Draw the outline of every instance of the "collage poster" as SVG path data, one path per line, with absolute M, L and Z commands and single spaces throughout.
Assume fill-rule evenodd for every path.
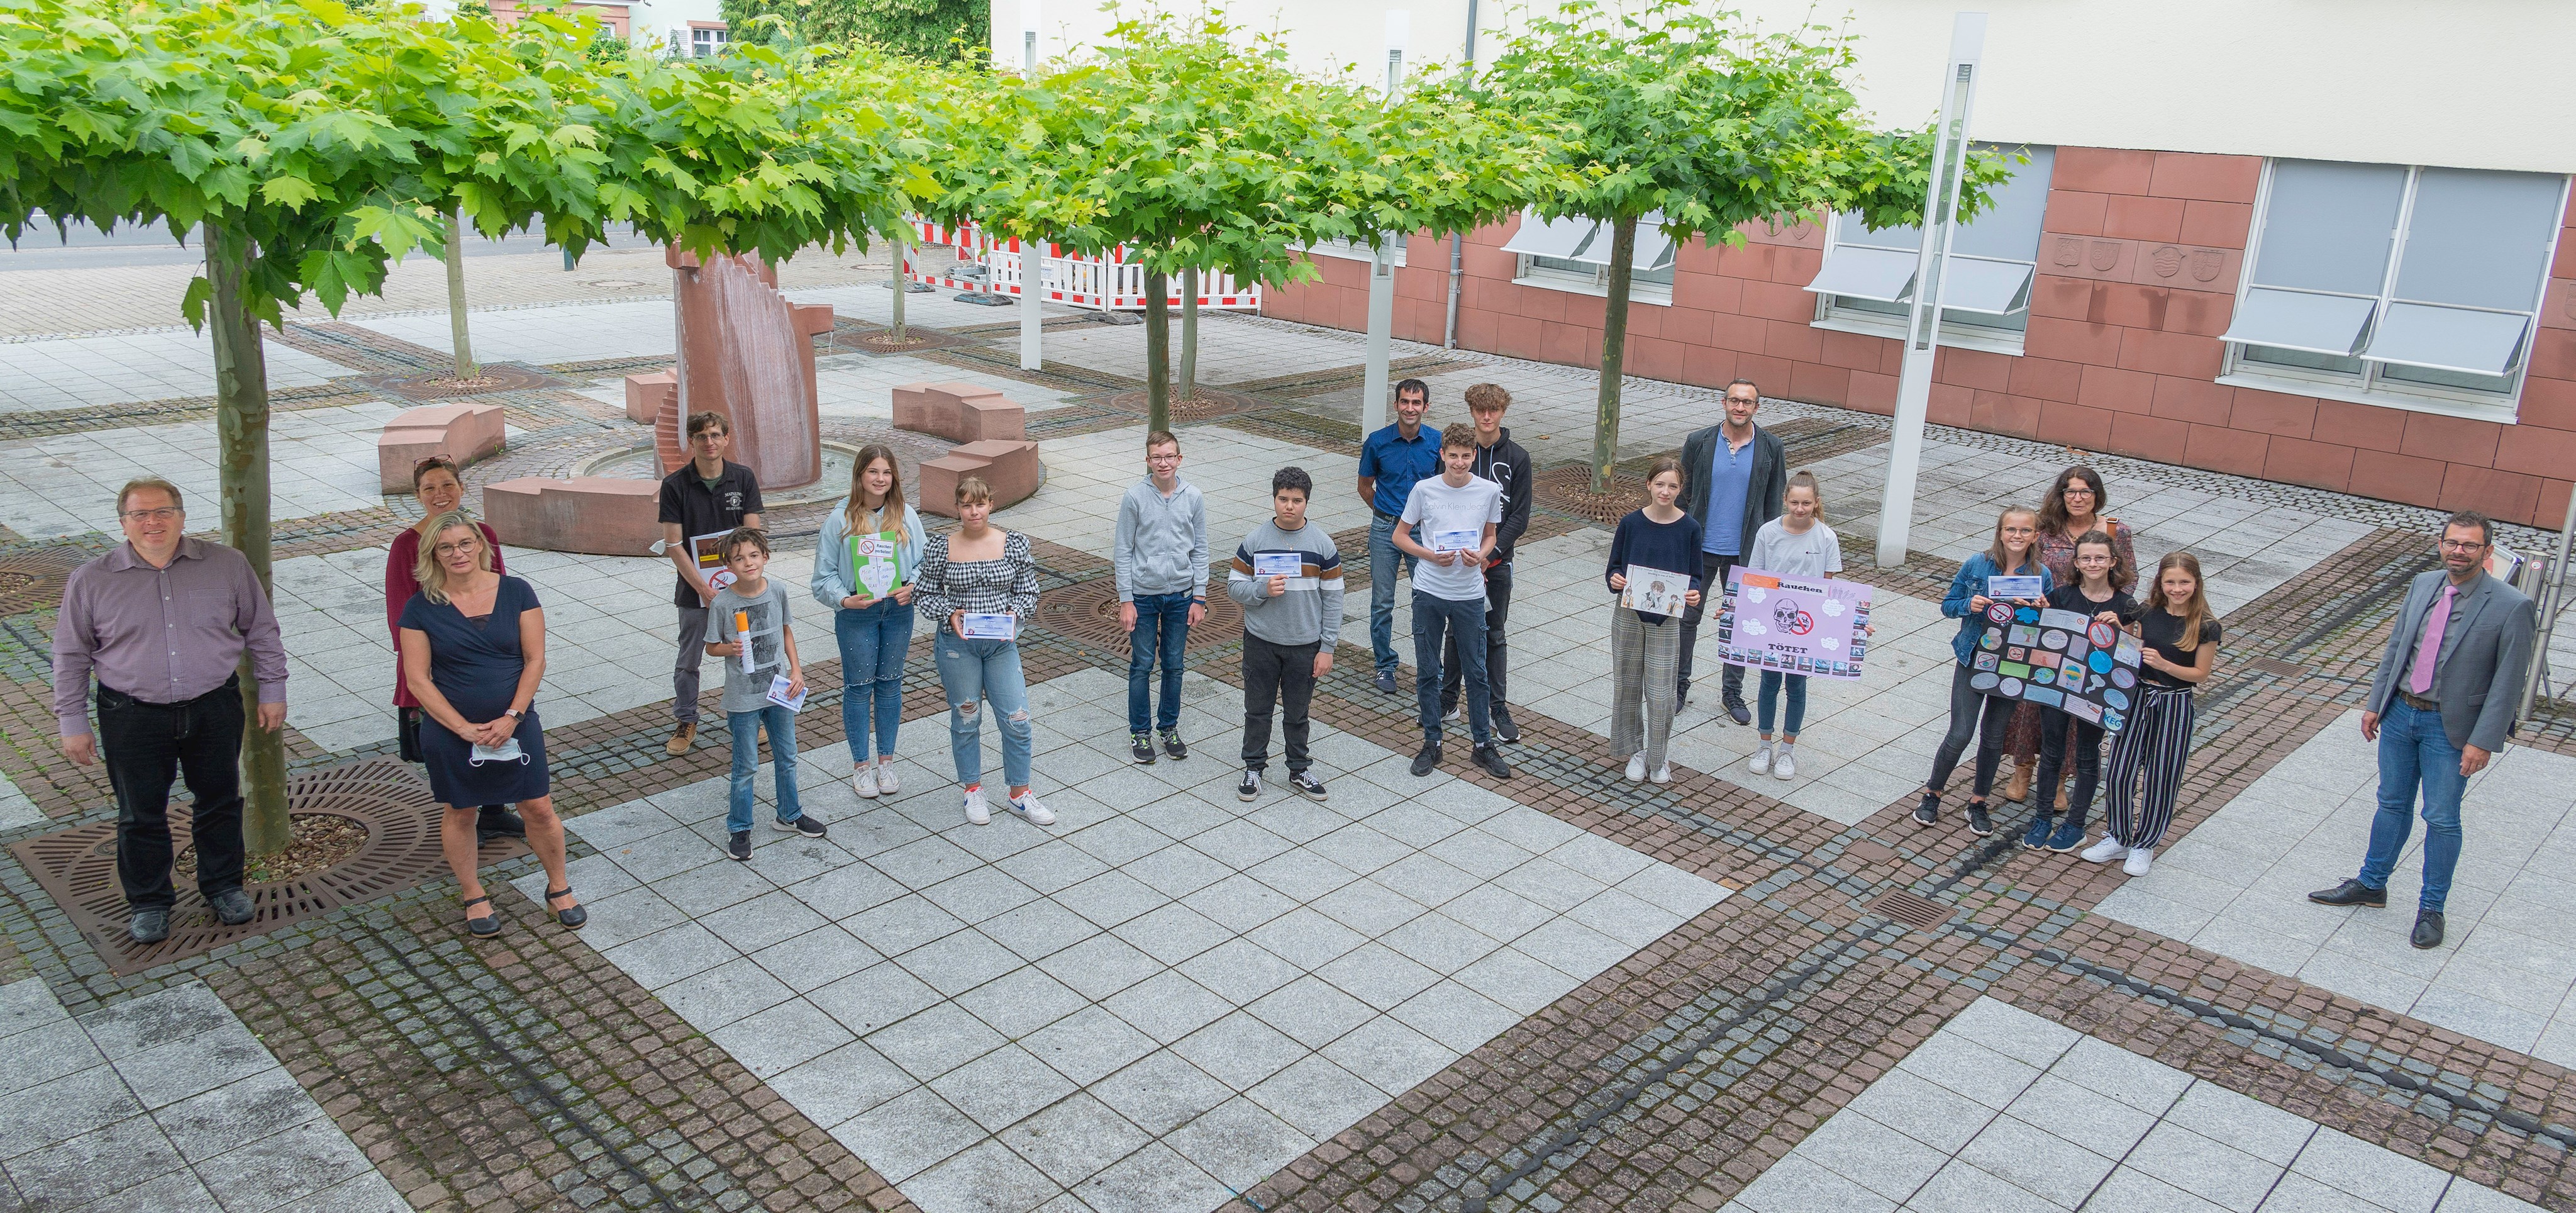
M 1985 610 L 1985 627 L 1971 662 L 1971 687 L 1982 693 L 2055 707 L 2113 734 L 2121 730 L 2132 710 L 2141 661 L 2138 641 L 2113 625 L 2074 612 L 1994 602 Z

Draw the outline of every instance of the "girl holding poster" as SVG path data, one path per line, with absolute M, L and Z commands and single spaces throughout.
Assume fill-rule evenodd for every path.
M 2072 699 L 2073 710 L 2025 704 L 2039 714 L 2037 768 L 2042 789 L 2055 788 L 2072 752 L 2074 783 L 2062 824 L 2053 824 L 2052 799 L 2045 795 L 2035 803 L 2033 819 L 2022 841 L 2024 848 L 2071 852 L 2081 843 L 2099 776 L 2100 748 L 2104 736 L 2099 705 Z M 2086 616 L 2115 627 L 2135 614 L 2134 600 L 2119 587 L 2124 581 L 2134 585 L 2134 572 L 2128 569 L 2112 534 L 2096 529 L 2077 538 L 2069 562 L 2074 582 L 2054 587 L 2047 596 L 2051 608 Z
M 1675 607 L 1697 607 L 1702 597 L 1699 579 L 1689 571 L 1700 568 L 1701 526 L 1675 503 L 1682 489 L 1681 463 L 1665 456 L 1651 462 L 1646 480 L 1650 503 L 1618 522 L 1605 574 L 1606 587 L 1621 598 L 1614 603 L 1611 632 L 1613 651 L 1612 753 L 1627 756 L 1625 775 L 1631 780 L 1670 781 L 1667 747 L 1677 693 L 1680 631 L 1676 624 L 1679 612 L 1647 613 L 1627 594 L 1632 579 L 1685 588 Z
M 925 534 L 919 515 L 905 499 L 895 453 L 886 445 L 863 446 L 855 460 L 851 493 L 822 520 L 810 588 L 816 600 L 833 609 L 844 684 L 842 713 L 853 766 L 852 789 L 863 799 L 894 795 L 900 788 L 893 763 L 900 720 L 902 673 L 915 621 L 912 580 L 921 558 Z
M 1982 838 L 1992 833 L 1987 801 L 2001 757 L 2005 733 L 2018 700 L 1985 694 L 1971 685 L 1973 662 L 1984 636 L 1997 635 L 2025 609 L 2034 623 L 2053 582 L 2036 554 L 2037 512 L 2023 505 L 2001 511 L 1990 548 L 1967 559 L 1955 576 L 1941 607 L 1944 615 L 1962 620 L 1952 645 L 1957 660 L 1951 692 L 1950 721 L 1914 819 L 1923 828 L 1938 824 L 1940 796 L 1972 736 L 1978 740 L 1972 795 L 1964 810 L 1971 833 Z M 2036 578 L 2040 596 L 2003 601 L 1988 597 L 1989 578 L 2007 576 Z
M 1842 568 L 1838 537 L 1822 518 L 1818 480 L 1809 470 L 1794 473 L 1785 484 L 1783 515 L 1762 525 L 1743 566 L 1781 576 L 1830 578 Z M 1754 774 L 1771 774 L 1784 781 L 1795 777 L 1794 748 L 1805 711 L 1808 675 L 1764 668 L 1760 677 L 1757 713 L 1759 744 L 1748 765 Z M 1786 713 L 1776 752 L 1772 728 L 1785 685 Z

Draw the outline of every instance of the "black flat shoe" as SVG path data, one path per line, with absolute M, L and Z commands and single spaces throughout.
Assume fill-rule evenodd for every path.
M 501 928 L 496 912 L 479 918 L 469 915 L 466 919 L 467 930 L 474 936 L 487 938 L 498 934 Z M 478 905 L 489 905 L 490 901 L 488 895 L 464 901 L 463 907 L 468 910 Z
M 1988 806 L 1985 802 L 1973 800 L 1965 805 L 1965 815 L 1971 833 L 1978 837 L 1989 837 L 1993 832 Z
M 2439 946 L 2444 939 L 2445 917 L 2441 911 L 2420 910 L 2409 939 L 2412 946 L 2418 949 L 2429 949 Z
M 1923 795 L 1920 803 L 1913 813 L 1913 818 L 1918 827 L 1929 828 L 1938 824 L 1939 818 L 1939 794 L 1928 792 Z
M 578 905 L 562 909 L 555 911 L 559 923 L 565 927 L 578 930 L 587 923 L 588 917 L 586 907 Z M 553 908 L 553 903 L 558 899 L 570 896 L 573 890 L 568 886 L 562 889 L 549 891 L 544 896 L 549 908 Z
M 2308 900 L 2320 904 L 2335 906 L 2354 906 L 2368 908 L 2385 908 L 2387 903 L 2385 889 L 2374 889 L 2361 883 L 2357 878 L 2348 878 L 2333 888 L 2311 892 L 2307 896 Z

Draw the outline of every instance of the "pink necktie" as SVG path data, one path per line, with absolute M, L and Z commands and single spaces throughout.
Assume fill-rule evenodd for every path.
M 2431 689 L 2440 647 L 2457 586 L 2445 584 L 2441 597 L 2429 612 L 2421 645 L 2410 671 L 2409 692 L 2419 696 L 2428 695 Z

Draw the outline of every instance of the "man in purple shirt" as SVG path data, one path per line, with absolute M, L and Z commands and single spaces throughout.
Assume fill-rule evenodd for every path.
M 258 690 L 258 726 L 273 731 L 285 723 L 286 656 L 272 607 L 247 559 L 233 548 L 186 538 L 181 493 L 166 481 L 142 478 L 120 490 L 118 512 L 127 543 L 73 571 L 66 583 L 52 647 L 55 705 L 63 753 L 77 764 L 96 762 L 102 745 L 118 804 L 118 875 L 133 916 L 128 930 L 138 943 L 166 939 L 175 896 L 171 880 L 173 845 L 166 815 L 173 775 L 183 775 L 194 801 L 193 826 L 200 890 L 222 923 L 236 926 L 251 919 L 253 906 L 242 885 L 245 862 L 238 763 L 246 715 L 236 673 L 247 649 Z M 86 705 L 93 673 L 97 680 L 98 734 L 93 737 Z

